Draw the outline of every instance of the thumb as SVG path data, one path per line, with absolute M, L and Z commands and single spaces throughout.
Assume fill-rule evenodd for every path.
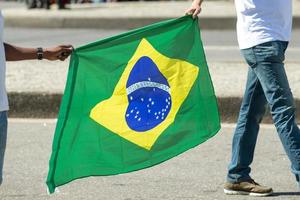
M 185 14 L 188 15 L 192 15 L 194 13 L 195 9 L 194 8 L 190 8 L 186 10 Z

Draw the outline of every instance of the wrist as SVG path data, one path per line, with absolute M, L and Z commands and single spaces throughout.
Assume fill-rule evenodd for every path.
M 196 6 L 201 6 L 201 5 L 203 1 L 204 0 L 195 0 L 192 4 Z
M 44 51 L 44 58 L 48 60 L 49 60 L 49 54 L 50 52 L 48 48 L 45 48 Z

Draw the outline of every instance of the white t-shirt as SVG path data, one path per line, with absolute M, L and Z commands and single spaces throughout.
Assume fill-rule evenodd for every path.
M 4 20 L 0 9 L 0 111 L 6 111 L 9 109 L 8 102 L 5 85 L 5 70 L 6 72 L 5 54 L 3 40 L 3 34 Z
M 292 22 L 292 0 L 235 0 L 236 9 L 237 13 L 237 28 L 238 40 L 240 49 L 244 49 L 248 48 L 267 42 L 279 40 L 282 41 L 289 41 L 291 36 Z

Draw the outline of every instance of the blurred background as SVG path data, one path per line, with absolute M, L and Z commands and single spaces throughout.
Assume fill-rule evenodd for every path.
M 44 181 L 47 174 L 48 156 L 50 149 L 58 111 L 65 87 L 69 64 L 69 59 L 64 62 L 37 61 L 7 62 L 6 73 L 6 85 L 10 102 L 8 143 L 5 172 L 5 181 L 0 190 L 0 200 L 44 200 L 63 199 L 86 200 L 105 199 L 109 200 L 152 199 L 204 199 L 226 199 L 221 189 L 223 184 L 231 148 L 231 136 L 234 126 L 226 123 L 235 123 L 243 94 L 247 75 L 248 67 L 240 54 L 236 34 L 236 15 L 233 0 L 204 0 L 199 18 L 199 23 L 204 50 L 218 102 L 223 127 L 218 137 L 202 145 L 194 150 L 187 156 L 182 156 L 163 165 L 140 172 L 122 176 L 96 178 L 74 183 L 62 190 L 60 194 L 51 197 L 46 194 Z M 61 44 L 71 44 L 76 48 L 80 46 L 154 23 L 180 17 L 185 14 L 185 10 L 191 6 L 191 1 L 179 0 L 157 1 L 89 0 L 0 0 L 0 8 L 5 21 L 4 36 L 4 41 L 18 46 L 29 47 L 49 47 Z M 275 191 L 280 191 L 273 199 L 288 199 L 299 200 L 299 194 L 291 191 L 296 191 L 296 185 L 292 185 L 294 180 L 289 170 L 287 158 L 273 129 L 263 129 L 257 151 L 254 177 L 260 177 L 274 187 Z M 300 0 L 293 0 L 293 7 L 294 24 L 292 37 L 286 55 L 285 66 L 297 109 L 298 123 L 300 119 Z M 264 122 L 272 122 L 268 114 Z M 273 162 L 265 162 L 267 157 Z M 244 196 L 236 199 L 244 200 Z M 91 180 L 90 185 L 85 181 Z
M 126 2 L 145 1 L 188 1 L 186 0 L 1 0 L 3 3 L 3 1 L 7 3 L 6 5 L 21 5 L 19 4 L 14 4 L 14 2 L 24 3 L 28 9 L 40 8 L 41 9 L 45 8 L 46 9 L 51 9 L 52 6 L 56 4 L 58 9 L 67 9 L 69 4 L 78 4 L 97 3 L 117 2 Z M 232 0 L 206 0 L 209 1 L 234 1 Z

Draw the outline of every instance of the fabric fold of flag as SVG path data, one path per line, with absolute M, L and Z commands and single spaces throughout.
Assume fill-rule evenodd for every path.
M 119 174 L 147 168 L 165 161 L 184 152 L 204 142 L 215 135 L 220 130 L 220 122 L 216 98 L 210 77 L 200 36 L 200 32 L 197 19 L 193 20 L 189 15 L 180 18 L 161 22 L 86 45 L 75 49 L 71 57 L 66 87 L 61 106 L 54 136 L 47 183 L 50 193 L 54 192 L 55 188 L 76 179 L 91 176 L 102 176 Z

